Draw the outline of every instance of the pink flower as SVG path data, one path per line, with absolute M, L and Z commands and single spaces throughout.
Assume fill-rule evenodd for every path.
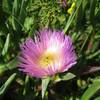
M 54 74 L 64 72 L 66 71 L 74 65 L 76 64 L 76 60 L 77 58 L 74 50 L 72 44 L 71 38 L 69 36 L 65 36 L 63 32 L 59 31 L 53 31 L 46 29 L 39 32 L 38 31 L 38 36 L 37 36 L 35 41 L 34 41 L 30 38 L 27 39 L 25 43 L 21 45 L 21 54 L 19 58 L 20 64 L 19 63 L 20 70 L 26 73 L 31 76 L 39 78 L 42 78 L 47 76 L 56 75 Z

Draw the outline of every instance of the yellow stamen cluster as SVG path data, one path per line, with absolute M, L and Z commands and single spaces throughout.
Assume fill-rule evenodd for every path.
M 46 53 L 44 54 L 39 58 L 39 62 L 38 62 L 40 66 L 44 67 L 48 67 L 48 65 L 53 63 L 55 61 L 56 57 L 54 53 Z

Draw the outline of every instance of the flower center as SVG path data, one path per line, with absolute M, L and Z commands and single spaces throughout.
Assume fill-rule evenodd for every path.
M 48 67 L 48 65 L 53 64 L 55 61 L 57 57 L 56 56 L 54 53 L 50 53 L 48 52 L 44 54 L 39 58 L 39 64 L 43 67 Z

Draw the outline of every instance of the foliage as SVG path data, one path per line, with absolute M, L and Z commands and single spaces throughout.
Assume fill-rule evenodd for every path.
M 0 100 L 23 100 L 21 99 L 28 100 L 40 100 L 41 98 L 41 87 L 43 87 L 44 87 L 44 91 L 42 91 L 44 95 L 44 93 L 46 89 L 47 88 L 45 95 L 44 99 L 49 100 L 81 100 L 79 99 L 86 100 L 91 99 L 95 100 L 99 100 L 100 98 L 100 48 L 100 0 L 66 0 L 66 7 L 63 7 L 62 2 L 64 0 L 1 0 L 0 3 Z M 42 80 L 43 83 L 44 81 L 44 85 L 41 86 L 41 80 L 40 79 L 33 78 L 28 76 L 23 73 L 19 72 L 17 65 L 18 65 L 18 61 L 17 57 L 20 53 L 20 45 L 26 38 L 30 36 L 34 39 L 36 31 L 43 28 L 50 28 L 64 31 L 66 35 L 69 34 L 72 38 L 75 49 L 78 57 L 77 62 L 77 64 L 67 72 L 58 75 L 53 77 L 51 81 L 46 83 L 45 82 L 47 80 Z M 75 5 L 75 6 L 71 13 L 69 15 L 68 11 L 73 3 L 74 1 Z M 47 85 L 49 87 L 45 87 L 45 83 Z

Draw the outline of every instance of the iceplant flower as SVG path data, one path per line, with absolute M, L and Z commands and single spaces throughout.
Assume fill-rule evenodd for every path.
M 76 64 L 76 55 L 74 50 L 73 47 L 71 38 L 69 36 L 65 36 L 63 32 L 61 31 L 53 31 L 49 29 L 45 29 L 38 32 L 35 42 L 30 38 L 27 39 L 26 42 L 21 45 L 21 54 L 19 58 L 20 64 L 19 63 L 20 70 L 26 73 L 31 76 L 39 78 L 43 78 L 47 76 L 51 76 L 56 74 L 57 73 L 61 73 L 66 71 L 74 65 Z

